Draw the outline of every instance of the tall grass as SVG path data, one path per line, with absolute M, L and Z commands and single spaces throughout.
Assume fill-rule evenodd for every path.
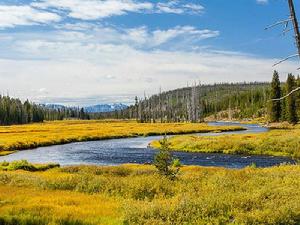
M 199 132 L 216 132 L 238 130 L 244 129 L 236 126 L 224 127 L 215 127 L 204 124 L 177 123 L 167 124 L 155 123 L 157 124 L 143 124 L 132 121 L 74 121 L 57 121 L 25 125 L 9 126 L 0 126 L 0 155 L 8 154 L 16 150 L 28 149 L 45 146 L 75 142 L 119 138 L 154 135 L 175 134 L 183 134 Z
M 300 224 L 300 166 L 281 166 L 269 168 L 247 168 L 240 170 L 234 170 L 219 168 L 183 167 L 177 180 L 172 181 L 158 175 L 154 167 L 138 165 L 124 165 L 115 167 L 79 166 L 56 168 L 41 172 L 15 171 L 0 171 L 0 221 L 5 221 L 1 224 L 11 224 L 7 221 L 15 220 L 20 224 L 158 224 L 268 224 Z
M 278 128 L 269 132 L 257 134 L 240 134 L 216 136 L 205 137 L 203 136 L 177 136 L 169 139 L 170 148 L 175 151 L 197 152 L 214 153 L 237 154 L 259 154 L 279 156 L 291 156 L 295 158 L 300 158 L 300 125 L 292 127 L 288 129 L 282 129 Z M 159 141 L 155 141 L 150 145 L 155 148 L 160 148 L 160 144 Z

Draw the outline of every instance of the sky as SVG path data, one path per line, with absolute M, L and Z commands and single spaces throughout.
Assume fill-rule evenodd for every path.
M 140 97 L 157 93 L 160 87 L 164 90 L 174 89 L 200 82 L 206 84 L 225 82 L 233 82 L 270 81 L 274 69 L 279 71 L 283 80 L 289 72 L 298 74 L 299 61 L 295 59 L 281 64 L 275 68 L 271 66 L 280 59 L 296 53 L 292 31 L 282 35 L 285 26 L 280 26 L 267 30 L 263 29 L 278 21 L 288 18 L 289 12 L 286 0 L 120 0 L 0 0 L 0 93 L 40 103 L 53 103 L 76 106 L 120 102 L 128 104 L 133 102 L 136 95 Z M 295 1 L 295 7 L 300 18 L 300 1 Z

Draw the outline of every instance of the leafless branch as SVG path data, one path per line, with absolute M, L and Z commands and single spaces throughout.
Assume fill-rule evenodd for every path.
M 276 23 L 269 26 L 264 29 L 267 30 L 279 25 L 285 24 L 286 28 L 288 24 L 291 20 L 292 22 L 292 18 L 291 18 L 284 20 L 276 22 Z
M 300 87 L 299 87 L 295 89 L 291 91 L 291 92 L 284 96 L 280 98 L 276 99 L 271 99 L 271 101 L 280 101 L 288 97 L 297 91 L 299 91 L 300 89 Z
M 291 29 L 287 29 L 283 30 L 283 32 L 279 35 L 281 36 L 282 35 L 283 36 L 287 33 L 293 30 L 293 28 L 289 28 Z
M 299 56 L 299 54 L 293 54 L 295 55 L 291 55 L 281 60 L 273 65 L 273 67 L 279 65 L 277 64 L 281 64 L 281 63 L 286 61 L 292 58 Z

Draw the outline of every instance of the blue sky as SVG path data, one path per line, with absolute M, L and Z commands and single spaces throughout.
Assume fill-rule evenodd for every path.
M 211 83 L 218 82 L 261 81 L 270 80 L 273 70 L 272 66 L 278 59 L 296 53 L 292 33 L 281 37 L 283 26 L 265 32 L 264 27 L 288 17 L 287 0 L 203 0 L 179 1 L 116 0 L 0 0 L 0 91 L 23 99 L 27 98 L 39 102 L 61 103 L 71 105 L 86 105 L 104 102 L 131 102 L 134 95 L 142 96 L 144 92 L 149 95 L 157 92 L 160 86 L 165 90 L 181 87 L 193 82 Z M 277 67 L 284 79 L 288 72 L 297 72 L 298 61 L 290 61 Z M 300 2 L 295 0 L 297 12 L 300 7 Z

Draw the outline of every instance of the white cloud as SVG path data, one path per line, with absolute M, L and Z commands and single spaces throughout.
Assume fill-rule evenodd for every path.
M 184 4 L 179 1 L 169 1 L 166 3 L 161 2 L 155 3 L 148 1 L 120 0 L 38 0 L 25 5 L 0 5 L 0 28 L 9 28 L 21 25 L 26 25 L 49 24 L 53 22 L 57 22 L 65 19 L 69 17 L 82 20 L 98 20 L 113 16 L 120 16 L 131 12 L 140 13 L 164 13 L 187 14 L 194 14 L 203 13 L 204 7 L 198 4 Z
M 60 20 L 60 16 L 54 13 L 38 10 L 33 8 L 29 6 L 16 6 L 0 5 L 0 28 L 3 28 L 14 27 L 18 25 L 25 25 L 46 24 L 52 22 L 56 22 Z
M 56 26 L 58 30 L 45 32 L 36 32 L 24 33 L 4 34 L 0 35 L 1 42 L 0 44 L 0 48 L 9 48 L 10 52 L 16 55 L 28 56 L 38 58 L 47 58 L 47 56 L 62 58 L 69 58 L 65 51 L 60 52 L 61 46 L 59 45 L 69 45 L 76 50 L 76 46 L 79 45 L 91 46 L 99 44 L 130 46 L 137 49 L 149 50 L 158 49 L 195 49 L 195 46 L 199 45 L 201 40 L 217 37 L 219 35 L 219 31 L 214 31 L 207 29 L 200 29 L 190 26 L 178 26 L 164 30 L 160 29 L 154 30 L 150 30 L 145 26 L 136 28 L 126 29 L 98 26 L 92 26 L 89 24 L 80 23 L 78 24 L 66 24 L 62 26 Z M 49 54 L 44 54 L 45 50 Z M 84 29 L 88 27 L 88 31 Z
M 164 43 L 175 38 L 182 37 L 186 39 L 193 40 L 201 40 L 215 37 L 219 36 L 219 31 L 214 31 L 206 29 L 205 30 L 201 30 L 194 28 L 196 27 L 188 26 L 178 26 L 176 27 L 171 29 L 165 30 L 157 30 L 153 32 L 153 42 L 155 45 L 159 45 Z
M 192 14 L 196 14 L 204 12 L 204 7 L 198 4 L 183 4 L 179 1 L 175 0 L 166 2 L 162 2 L 154 3 L 150 1 L 146 1 L 122 0 L 42 0 L 35 2 L 31 3 L 31 5 L 39 8 L 46 9 L 53 9 L 57 10 L 66 11 L 67 16 L 78 19 L 85 20 L 91 20 L 102 19 L 108 17 L 122 15 L 132 12 L 141 13 L 141 12 L 150 13 L 157 13 Z
M 55 8 L 61 10 L 67 10 L 68 16 L 73 18 L 85 20 L 94 20 L 112 16 L 125 14 L 129 12 L 139 12 L 145 10 L 150 10 L 153 8 L 153 4 L 148 2 L 136 2 L 129 0 L 106 0 L 102 1 L 96 0 L 44 0 L 32 3 L 31 5 L 42 9 Z
M 157 12 L 165 13 L 184 14 L 184 13 L 191 14 L 199 14 L 203 13 L 204 9 L 204 8 L 202 5 L 189 3 L 190 4 L 181 4 L 181 2 L 176 0 L 172 0 L 174 1 L 169 1 L 166 3 L 159 2 L 156 6 L 157 10 Z
M 201 30 L 191 26 L 176 26 L 176 27 L 165 30 L 156 29 L 158 30 L 149 31 L 146 27 L 142 27 L 131 29 L 126 30 L 124 35 L 121 36 L 124 41 L 129 41 L 138 46 L 143 46 L 141 47 L 148 48 L 157 47 L 169 42 L 176 40 L 173 46 L 178 48 L 181 42 L 183 42 L 184 47 L 187 48 L 192 44 L 194 44 L 194 41 L 198 41 L 219 36 L 219 31 L 214 31 L 206 29 Z
M 202 13 L 204 9 L 204 7 L 202 5 L 189 3 L 190 4 L 186 4 L 185 3 L 184 8 L 189 9 L 193 12 L 195 13 L 199 12 L 197 13 Z
M 269 1 L 267 0 L 256 0 L 257 4 L 268 4 Z
M 185 13 L 183 12 L 185 11 L 181 8 L 177 8 L 176 5 L 177 4 L 172 3 L 172 1 L 168 3 L 158 3 L 157 6 L 158 12 L 172 13 L 179 14 Z

